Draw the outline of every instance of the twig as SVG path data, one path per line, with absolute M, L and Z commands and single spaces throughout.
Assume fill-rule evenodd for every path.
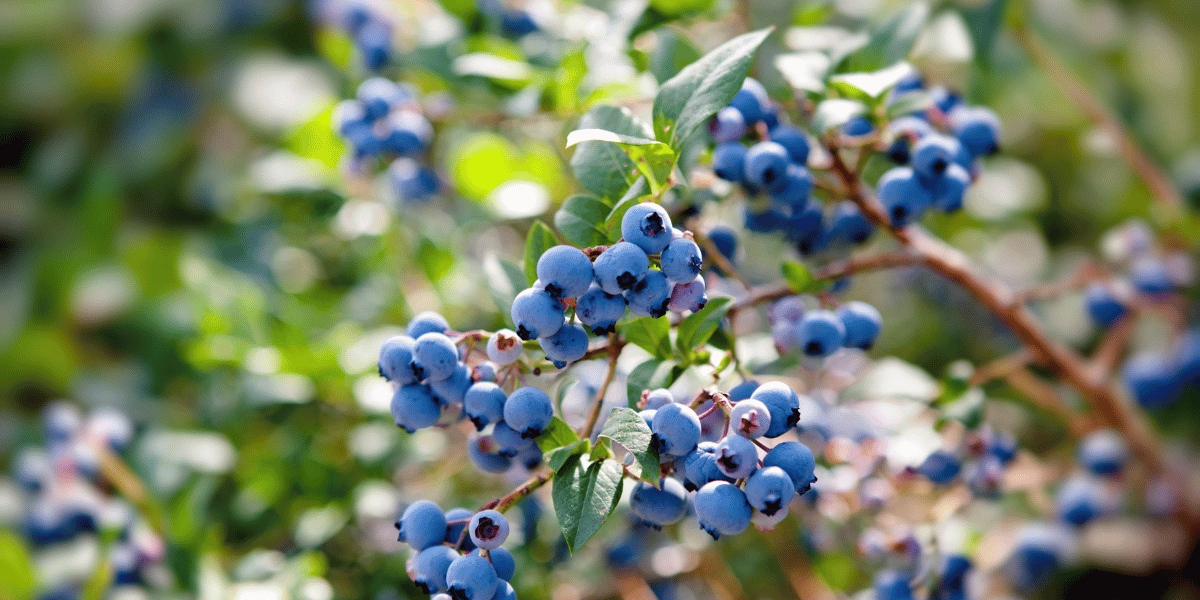
M 717 248 L 710 238 L 706 235 L 693 231 L 693 240 L 702 248 L 706 260 L 710 259 L 715 262 L 717 267 L 723 274 L 734 277 L 746 290 L 752 290 L 753 286 L 745 277 Z
M 1071 276 L 1058 281 L 1030 288 L 1017 293 L 1015 302 L 1026 303 L 1037 300 L 1043 300 L 1057 297 L 1082 287 L 1102 277 L 1103 273 L 1094 262 L 1089 261 L 1080 267 L 1078 271 Z
M 592 431 L 598 419 L 608 389 L 614 377 L 620 352 L 620 348 L 614 344 L 617 334 L 610 334 L 608 348 L 609 357 L 607 370 L 605 378 L 596 395 L 589 413 L 586 424 L 577 432 L 580 439 L 590 439 Z
M 967 382 L 971 386 L 979 386 L 994 380 L 1006 377 L 1015 371 L 1023 369 L 1033 361 L 1033 356 L 1028 348 L 1023 347 L 1011 354 L 988 363 L 975 370 Z
M 1095 428 L 1085 420 L 1084 416 L 1072 410 L 1055 390 L 1023 367 L 1014 370 L 1004 375 L 1004 379 L 1015 389 L 1037 406 L 1057 416 L 1064 421 L 1073 436 L 1076 440 Z
M 553 478 L 554 471 L 547 471 L 541 474 L 533 476 L 515 489 L 503 497 L 492 501 L 482 506 L 479 511 L 493 509 L 501 513 L 505 512 L 514 505 L 530 495 Z M 455 545 L 455 549 L 462 549 L 469 531 L 465 527 Z
M 1133 319 L 1126 316 L 1111 326 L 1102 339 L 1088 362 L 1088 373 L 1095 381 L 1104 382 L 1114 371 L 1117 363 L 1120 359 L 1126 348 L 1133 331 Z

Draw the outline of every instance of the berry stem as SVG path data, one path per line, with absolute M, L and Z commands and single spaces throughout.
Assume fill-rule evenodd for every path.
M 608 389 L 614 377 L 621 348 L 617 343 L 617 334 L 613 333 L 609 337 L 607 349 L 609 355 L 606 376 L 596 395 L 589 412 L 586 424 L 577 432 L 581 439 L 590 439 L 591 433 L 597 421 Z
M 735 279 L 747 290 L 753 291 L 754 287 L 738 269 L 733 265 L 731 261 L 724 256 L 708 236 L 698 232 L 698 228 L 693 227 L 691 230 L 694 234 L 693 240 L 700 246 L 703 251 L 705 260 L 712 260 L 722 272 L 731 276 Z
M 821 280 L 839 279 L 856 273 L 918 264 L 922 261 L 915 253 L 905 250 L 855 257 L 833 263 L 823 268 L 814 270 L 810 273 L 814 279 Z M 754 287 L 749 295 L 732 303 L 727 315 L 731 318 L 739 312 L 748 308 L 796 294 L 786 282 Z

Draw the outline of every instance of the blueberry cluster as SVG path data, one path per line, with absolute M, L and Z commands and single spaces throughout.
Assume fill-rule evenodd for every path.
M 842 304 L 835 310 L 818 309 L 808 310 L 801 296 L 790 296 L 777 301 L 769 312 L 772 322 L 772 336 L 778 350 L 783 354 L 800 350 L 805 356 L 824 358 L 843 348 L 870 349 L 878 336 L 882 323 L 881 313 L 870 304 L 859 301 L 852 301 Z
M 648 202 L 634 205 L 624 215 L 621 225 L 623 240 L 604 249 L 590 258 L 588 253 L 569 245 L 554 246 L 543 253 L 536 265 L 537 280 L 532 287 L 520 292 L 513 301 L 511 315 L 518 337 L 525 340 L 537 339 L 548 359 L 560 368 L 584 356 L 588 348 L 588 335 L 583 326 L 599 335 L 613 332 L 617 323 L 628 310 L 637 316 L 659 318 L 671 311 L 700 310 L 707 301 L 704 280 L 700 273 L 703 263 L 701 250 L 690 234 L 674 228 L 669 215 L 660 205 Z M 567 322 L 565 310 L 572 305 L 581 325 Z M 657 263 L 658 269 L 652 268 L 652 260 Z
M 383 77 L 373 77 L 362 82 L 357 89 L 356 98 L 342 101 L 334 109 L 332 119 L 334 131 L 346 140 L 352 149 L 351 168 L 361 172 L 370 161 L 377 160 L 388 162 L 388 175 L 401 200 L 414 202 L 427 199 L 439 191 L 441 183 L 433 169 L 421 162 L 432 139 L 433 127 L 422 113 L 416 92 Z
M 979 498 L 993 500 L 1000 498 L 1005 471 L 1017 456 L 1018 446 L 1016 439 L 1008 434 L 986 427 L 970 436 L 964 452 L 942 449 L 931 452 L 914 471 L 936 485 L 950 485 L 964 479 L 972 493 Z
M 26 448 L 17 453 L 13 462 L 13 477 L 25 494 L 25 510 L 21 530 L 30 546 L 39 553 L 51 552 L 53 548 L 67 546 L 85 537 L 110 537 L 115 540 L 108 550 L 108 561 L 111 566 L 111 593 L 117 594 L 128 586 L 141 586 L 148 583 L 147 574 L 160 568 L 165 548 L 162 541 L 132 507 L 119 498 L 109 495 L 112 487 L 102 467 L 105 453 L 120 456 L 128 447 L 134 435 L 133 425 L 123 413 L 109 408 L 98 409 L 85 417 L 75 406 L 58 400 L 46 407 L 43 414 L 45 448 Z M 63 576 L 60 572 L 44 591 L 44 598 L 79 598 L 90 574 Z
M 468 454 L 473 463 L 482 471 L 492 473 L 503 473 L 510 468 L 514 460 L 530 471 L 542 463 L 543 454 L 535 440 L 550 423 L 553 416 L 553 405 L 550 398 L 542 390 L 531 387 L 518 388 L 506 397 L 502 388 L 491 382 L 482 381 L 475 384 L 468 390 L 464 404 L 464 413 L 482 434 L 468 441 Z M 483 430 L 490 425 L 490 431 Z
M 510 583 L 515 571 L 515 562 L 511 553 L 501 547 L 508 537 L 510 526 L 503 514 L 495 510 L 486 509 L 474 513 L 468 509 L 456 508 L 444 513 L 434 502 L 423 500 L 407 506 L 395 524 L 399 541 L 406 543 L 414 550 L 405 567 L 412 581 L 425 593 L 455 600 L 516 600 L 516 595 Z
M 376 14 L 368 4 L 360 0 L 350 0 L 341 6 L 341 23 L 354 42 L 364 66 L 371 71 L 379 71 L 391 61 L 393 52 L 392 43 L 392 26 L 383 16 Z
M 768 449 L 759 439 L 781 437 L 796 426 L 799 420 L 800 396 L 781 381 L 737 386 L 739 400 L 732 394 L 715 394 L 707 413 L 721 413 L 725 418 L 724 432 L 714 441 L 705 441 L 700 416 L 689 405 L 675 402 L 672 393 L 664 388 L 643 392 L 641 415 L 652 431 L 652 443 L 664 465 L 664 474 L 657 487 L 641 482 L 636 485 L 630 499 L 632 513 L 645 525 L 656 528 L 679 522 L 692 508 L 699 519 L 700 527 L 715 538 L 740 533 L 752 524 L 763 530 L 769 530 L 786 517 L 791 499 L 807 492 L 814 481 L 815 457 L 808 447 L 796 441 L 784 441 Z

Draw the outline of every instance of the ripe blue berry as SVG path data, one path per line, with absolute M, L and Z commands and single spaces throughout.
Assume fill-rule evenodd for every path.
M 831 355 L 843 346 L 846 333 L 844 325 L 837 315 L 830 311 L 822 309 L 818 309 L 807 312 L 800 321 L 797 331 L 796 345 L 804 354 L 814 357 L 825 357 Z
M 799 442 L 787 441 L 776 445 L 767 452 L 762 461 L 764 467 L 779 467 L 787 473 L 793 482 L 798 494 L 805 494 L 816 480 L 814 475 L 815 465 L 815 456 L 807 446 Z
M 375 121 L 380 119 L 405 100 L 407 95 L 397 84 L 383 77 L 372 77 L 362 82 L 357 89 L 357 97 L 363 108 L 366 119 L 370 121 Z
M 732 263 L 735 259 L 738 246 L 738 241 L 736 233 L 728 227 L 722 226 L 716 226 L 708 231 L 708 236 L 719 253 Z
M 962 104 L 962 96 L 958 93 L 950 90 L 944 86 L 936 86 L 929 89 L 934 104 L 939 110 L 948 115 L 956 108 Z
M 737 402 L 751 397 L 758 387 L 760 387 L 760 383 L 754 380 L 744 380 L 729 391 L 728 396 L 730 401 Z
M 645 408 L 654 410 L 675 402 L 673 394 L 667 388 L 659 388 L 647 392 L 645 398 Z
M 398 155 L 410 157 L 416 156 L 425 150 L 432 138 L 433 130 L 428 120 L 423 115 L 411 110 L 400 110 L 391 113 L 386 120 L 385 126 L 387 130 L 382 141 L 384 148 Z
M 955 135 L 961 144 L 973 155 L 977 156 L 994 154 L 999 148 L 1000 123 L 995 113 L 985 107 L 959 107 L 950 114 L 952 127 Z
M 957 456 L 947 451 L 937 450 L 930 454 L 917 469 L 924 476 L 934 483 L 939 484 L 946 484 L 951 482 L 960 474 L 962 465 Z
M 715 451 L 718 444 L 714 442 L 705 441 L 699 443 L 695 449 L 684 457 L 684 485 L 687 490 L 694 491 L 712 481 L 730 481 L 717 465 Z
M 1087 288 L 1084 295 L 1085 306 L 1089 316 L 1098 327 L 1106 329 L 1126 314 L 1127 308 L 1124 303 L 1117 295 L 1115 290 L 1109 286 L 1102 283 L 1094 283 Z
M 1060 489 L 1056 501 L 1056 511 L 1059 519 L 1068 524 L 1078 527 L 1105 516 L 1111 513 L 1115 507 L 1114 499 L 1104 490 L 1099 482 L 1088 476 L 1074 476 L 1066 481 Z
M 514 299 L 510 312 L 518 335 L 522 339 L 527 340 L 554 335 L 565 321 L 561 303 L 547 292 L 536 288 L 529 288 L 519 293 Z
M 965 194 L 971 182 L 970 173 L 962 166 L 956 163 L 950 165 L 944 172 L 942 177 L 934 183 L 932 193 L 934 206 L 946 213 L 954 213 L 961 209 L 963 205 Z
M 742 116 L 745 124 L 751 125 L 761 120 L 763 115 L 763 110 L 762 101 L 759 95 L 753 90 L 744 87 L 736 93 L 729 106 L 737 109 Z
M 916 174 L 927 182 L 932 183 L 941 178 L 958 153 L 958 142 L 953 138 L 938 134 L 934 134 L 923 137 L 913 145 L 911 153 L 911 167 Z
M 432 311 L 424 311 L 414 316 L 406 328 L 406 334 L 414 340 L 429 332 L 443 333 L 450 329 L 449 324 L 444 317 L 437 313 Z
M 862 214 L 855 203 L 851 201 L 841 201 L 834 208 L 829 233 L 831 240 L 842 241 L 852 244 L 860 244 L 869 239 L 874 229 L 872 224 Z
M 554 362 L 557 367 L 562 368 L 567 363 L 578 360 L 584 356 L 588 349 L 588 335 L 581 326 L 572 324 L 564 324 L 553 336 L 539 338 L 539 343 L 548 359 Z
M 672 403 L 663 406 L 656 411 L 651 427 L 653 434 L 652 444 L 660 455 L 667 454 L 674 456 L 685 456 L 695 448 L 700 439 L 701 427 L 699 419 L 695 412 L 689 407 L 681 404 Z
M 700 527 L 716 540 L 722 535 L 735 535 L 745 530 L 751 524 L 752 510 L 743 491 L 733 484 L 723 481 L 714 481 L 706 484 L 697 492 L 694 501 L 695 510 L 699 520 Z
M 996 500 L 1001 498 L 1001 490 L 1004 474 L 1004 468 L 1002 464 L 995 456 L 986 455 L 969 467 L 965 477 L 969 487 L 974 495 L 983 499 Z
M 952 554 L 947 556 L 942 560 L 939 577 L 938 587 L 941 592 L 964 592 L 967 574 L 972 568 L 972 563 L 967 557 L 959 554 Z
M 511 457 L 500 454 L 498 445 L 492 436 L 486 436 L 468 441 L 468 454 L 473 464 L 482 471 L 495 474 L 504 473 L 511 467 L 512 461 Z
M 1002 465 L 1007 465 L 1015 458 L 1019 448 L 1018 440 L 1010 434 L 993 430 L 988 437 L 986 443 L 986 452 L 999 460 Z
M 668 305 L 668 309 L 680 312 L 687 311 L 699 311 L 707 304 L 706 285 L 702 275 L 697 275 L 690 282 L 677 284 L 672 287 Z
M 1178 375 L 1182 382 L 1189 385 L 1195 385 L 1200 379 L 1200 328 L 1195 328 L 1182 334 L 1176 342 L 1174 350 L 1174 361 L 1177 367 Z
M 513 457 L 515 461 L 521 465 L 527 470 L 531 471 L 542 463 L 544 456 L 539 446 L 535 443 L 531 443 L 526 447 L 519 451 L 515 457 Z
M 420 551 L 413 561 L 410 576 L 415 584 L 426 594 L 432 594 L 447 590 L 446 574 L 450 564 L 460 555 L 449 547 L 439 544 Z
M 744 225 L 747 230 L 759 233 L 768 233 L 778 230 L 783 229 L 787 226 L 788 218 L 781 212 L 773 209 L 769 209 L 761 212 L 755 212 L 750 205 L 747 205 L 744 214 Z
M 387 167 L 388 174 L 401 201 L 417 202 L 425 200 L 439 191 L 441 183 L 435 171 L 409 158 L 397 158 Z
M 874 131 L 874 125 L 866 117 L 860 116 L 852 119 L 843 125 L 842 129 L 844 134 L 848 136 L 861 136 L 869 134 Z
M 474 514 L 474 511 L 464 508 L 454 508 L 445 512 L 445 516 L 447 523 L 447 529 L 445 542 L 451 544 L 457 544 L 462 533 Z M 464 550 L 471 550 L 475 547 L 468 536 L 464 541 Z
M 500 329 L 488 341 L 486 350 L 489 360 L 499 365 L 508 365 L 519 360 L 523 349 L 520 338 L 517 333 L 507 329 Z
M 671 292 L 671 287 L 662 271 L 656 270 L 649 270 L 626 292 L 625 296 L 631 312 L 637 316 L 658 318 L 666 314 Z
M 809 202 L 813 184 L 812 176 L 806 167 L 795 164 L 790 164 L 785 168 L 784 183 L 779 190 L 771 193 L 773 200 L 791 207 L 795 210 L 806 206 Z
M 860 301 L 853 301 L 845 303 L 837 309 L 836 314 L 844 326 L 845 332 L 844 346 L 866 350 L 872 347 L 880 331 L 882 318 L 878 310 L 871 305 Z
M 364 25 L 355 33 L 354 38 L 362 56 L 363 65 L 370 71 L 378 72 L 389 62 L 392 50 L 391 29 L 389 25 L 378 20 L 372 20 Z
M 432 394 L 428 386 L 421 384 L 408 384 L 400 387 L 394 394 L 391 401 L 390 408 L 395 424 L 410 434 L 419 429 L 431 426 L 437 422 L 441 413 L 441 407 Z
M 732 432 L 744 437 L 752 439 L 760 437 L 767 433 L 771 425 L 772 416 L 767 406 L 760 401 L 753 399 L 748 399 L 736 403 L 730 413 L 730 428 Z
M 1047 582 L 1064 562 L 1070 545 L 1069 539 L 1064 530 L 1042 524 L 1032 524 L 1025 527 L 1019 534 L 1015 547 L 1006 564 L 1005 569 L 1013 586 L 1023 590 L 1032 590 Z
M 670 217 L 662 207 L 652 202 L 642 202 L 629 208 L 621 220 L 621 232 L 625 241 L 633 244 L 642 249 L 644 253 L 648 255 L 661 253 L 665 249 L 672 239 L 672 225 Z
M 366 124 L 365 110 L 362 104 L 356 100 L 345 100 L 338 103 L 332 112 L 332 123 L 334 131 L 339 135 L 347 137 L 349 130 L 354 127 L 361 127 Z
M 468 554 L 457 558 L 452 562 L 447 571 L 448 594 L 455 600 L 491 600 L 495 594 L 499 580 L 496 572 L 491 563 L 480 555 Z
M 486 381 L 479 381 L 471 386 L 465 395 L 463 405 L 463 412 L 475 426 L 477 430 L 482 430 L 486 425 L 499 422 L 503 417 L 503 407 L 506 400 L 506 396 L 502 388 L 494 383 Z
M 750 476 L 745 483 L 745 494 L 750 505 L 767 516 L 772 516 L 781 510 L 785 509 L 795 495 L 795 486 L 789 475 L 780 467 L 771 466 L 759 469 Z
M 703 262 L 701 250 L 695 242 L 687 237 L 683 237 L 671 241 L 661 253 L 661 268 L 668 281 L 673 284 L 686 283 L 691 282 L 700 272 Z
M 520 431 L 514 429 L 502 421 L 495 425 L 492 436 L 498 454 L 509 458 L 514 457 L 534 443 L 533 439 L 527 438 L 522 436 Z
M 686 515 L 688 507 L 687 496 L 687 491 L 681 483 L 675 479 L 665 477 L 660 479 L 660 489 L 655 487 L 643 481 L 639 481 L 635 486 L 630 497 L 630 507 L 632 511 L 638 518 L 656 528 L 677 523 Z
M 608 294 L 599 284 L 592 284 L 588 291 L 578 298 L 575 309 L 575 313 L 581 323 L 592 328 L 594 334 L 601 335 L 612 333 L 615 329 L 616 322 L 625 314 L 627 302 L 622 294 Z
M 576 298 L 587 291 L 593 280 L 593 272 L 592 263 L 584 253 L 577 248 L 566 245 L 557 245 L 544 252 L 537 262 L 536 271 L 538 279 L 544 283 L 544 288 L 553 298 Z
M 515 572 L 515 561 L 511 553 L 502 547 L 498 547 L 493 549 L 489 550 L 489 559 L 496 572 L 499 579 L 505 582 L 510 581 Z M 470 554 L 477 555 L 481 555 L 480 550 L 475 550 Z
M 447 526 L 445 516 L 437 505 L 429 501 L 421 500 L 406 507 L 397 523 L 399 540 L 408 544 L 415 550 L 419 551 L 442 543 L 445 538 Z
M 649 271 L 649 260 L 645 251 L 632 243 L 626 241 L 614 244 L 600 254 L 593 264 L 594 274 L 596 282 L 606 293 L 615 295 L 620 294 L 629 289 Z
M 783 146 L 787 151 L 788 157 L 791 162 L 800 166 L 806 165 L 810 150 L 807 136 L 797 128 L 789 126 L 780 126 L 771 131 L 771 140 Z
M 479 548 L 489 550 L 499 547 L 506 540 L 509 533 L 509 525 L 502 513 L 491 509 L 481 511 L 473 516 L 468 527 L 468 533 L 473 543 Z
M 718 143 L 739 140 L 746 132 L 746 122 L 739 110 L 731 106 L 727 106 L 718 111 L 709 122 L 709 132 Z
M 490 382 L 496 382 L 497 368 L 494 363 L 485 361 L 474 366 L 471 370 L 471 379 L 475 382 L 483 381 Z
M 739 142 L 733 141 L 718 144 L 712 153 L 712 166 L 714 174 L 725 181 L 739 182 L 743 180 L 744 166 L 748 149 Z
M 508 398 L 504 407 L 504 420 L 507 425 L 518 432 L 525 438 L 536 438 L 550 423 L 553 416 L 553 405 L 549 397 L 540 389 L 529 387 L 525 387 L 515 390 Z
M 916 220 L 932 201 L 932 196 L 930 192 L 919 179 L 910 167 L 897 167 L 886 172 L 879 181 L 877 188 L 878 197 L 894 227 L 902 227 Z
M 539 30 L 539 26 L 533 19 L 530 13 L 526 11 L 517 9 L 506 9 L 501 15 L 501 27 L 504 34 L 509 37 L 519 38 Z
M 1130 267 L 1129 275 L 1132 284 L 1137 291 L 1148 296 L 1159 296 L 1164 295 L 1174 290 L 1175 285 L 1163 261 L 1147 257 L 1135 261 Z
M 413 351 L 416 341 L 407 335 L 397 335 L 387 339 L 380 348 L 378 367 L 380 375 L 389 381 L 393 381 L 401 385 L 416 383 L 417 379 L 412 367 Z
M 897 164 L 907 164 L 911 157 L 911 147 L 915 141 L 935 132 L 932 126 L 924 119 L 913 116 L 905 116 L 890 122 L 887 129 L 888 136 L 893 139 L 887 151 L 888 157 Z
M 1145 408 L 1152 410 L 1159 409 L 1173 403 L 1179 397 L 1182 383 L 1178 376 L 1178 371 L 1167 357 L 1156 353 L 1141 353 L 1129 359 L 1122 370 L 1122 378 L 1136 401 Z
M 445 379 L 430 381 L 429 386 L 433 396 L 442 406 L 459 405 L 463 402 L 466 393 L 472 384 L 470 370 L 465 363 L 458 363 L 451 376 Z
M 720 442 L 714 452 L 717 465 L 723 474 L 732 479 L 741 479 L 749 476 L 758 467 L 758 454 L 756 445 L 748 439 L 739 435 L 728 435 Z
M 790 162 L 787 151 L 782 145 L 771 141 L 764 141 L 756 144 L 748 150 L 745 157 L 744 176 L 747 182 L 770 193 L 777 193 L 783 190 L 787 185 L 787 172 Z
M 877 573 L 874 580 L 875 599 L 880 600 L 912 600 L 911 575 L 895 569 L 887 569 Z
M 459 355 L 457 347 L 452 340 L 442 333 L 431 332 L 423 334 L 417 338 L 413 351 L 413 358 L 414 372 L 419 374 L 419 379 L 440 380 L 445 379 L 453 375 L 456 367 L 459 363 Z

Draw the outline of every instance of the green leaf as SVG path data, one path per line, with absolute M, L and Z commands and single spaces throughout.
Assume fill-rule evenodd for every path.
M 544 453 L 562 447 L 569 445 L 580 440 L 580 439 L 567 423 L 557 416 L 552 418 L 551 423 L 542 434 L 537 437 L 536 441 L 539 447 Z
M 830 85 L 840 92 L 868 103 L 876 103 L 890 90 L 905 77 L 914 72 L 914 68 L 906 62 L 901 61 L 886 68 L 871 72 L 859 72 L 836 75 L 830 78 Z
M 667 28 L 661 28 L 656 35 L 656 44 L 650 55 L 648 69 L 659 82 L 665 82 L 678 73 L 685 67 L 701 57 L 699 51 L 685 36 L 674 30 Z
M 611 199 L 620 198 L 638 177 L 639 172 L 633 162 L 621 147 L 601 141 L 585 141 L 578 144 L 570 161 L 573 173 L 583 187 L 600 198 Z M 602 129 L 619 134 L 642 138 L 654 138 L 653 130 L 633 114 L 628 108 L 608 106 L 596 106 L 582 116 L 578 126 L 582 129 Z
M 666 183 L 674 166 L 675 152 L 667 145 L 653 139 L 627 135 L 597 128 L 575 130 L 568 134 L 566 148 L 582 142 L 605 142 L 615 144 L 620 147 L 633 162 L 638 171 L 647 179 L 651 193 L 657 195 Z
M 554 216 L 555 227 L 572 244 L 582 247 L 601 245 L 607 243 L 607 233 L 603 223 L 611 210 L 611 206 L 596 198 L 590 196 L 576 195 L 568 198 Z
M 22 600 L 32 597 L 36 582 L 33 564 L 21 540 L 12 532 L 5 530 L 0 530 L 0 582 L 0 597 L 13 600 Z
M 940 407 L 939 422 L 945 422 L 951 420 L 958 421 L 971 430 L 982 424 L 983 418 L 985 395 L 981 388 L 971 387 L 966 390 L 955 399 L 944 404 Z
M 439 281 L 452 270 L 455 260 L 455 256 L 453 252 L 439 246 L 431 240 L 422 236 L 417 252 L 417 258 L 428 279 L 433 282 Z
M 913 90 L 900 95 L 892 100 L 888 105 L 886 111 L 886 116 L 890 120 L 917 112 L 924 112 L 934 104 L 931 95 L 926 90 Z
M 867 111 L 867 107 L 861 100 L 845 99 L 828 99 L 821 102 L 816 106 L 812 119 L 812 123 L 818 134 L 824 134 L 845 124 L 856 117 L 863 116 Z
M 641 317 L 621 324 L 620 333 L 630 342 L 642 348 L 661 361 L 670 357 L 672 351 L 669 336 L 670 323 L 664 318 Z
M 995 44 L 995 40 L 1005 21 L 1005 15 L 1008 5 L 1008 0 L 991 0 L 971 7 L 957 6 L 963 18 L 972 37 L 976 60 L 983 64 L 990 63 Z
M 830 58 L 826 53 L 817 51 L 802 52 L 783 54 L 776 57 L 775 62 L 776 67 L 787 82 L 794 89 L 812 94 L 823 94 L 826 89 L 825 81 L 832 64 Z
M 661 86 L 653 105 L 653 119 L 656 140 L 668 142 L 674 150 L 680 149 L 693 132 L 719 110 L 728 104 L 741 87 L 751 67 L 756 51 L 773 29 L 768 28 L 739 36 L 723 44 L 685 68 Z
M 536 271 L 537 261 L 545 251 L 557 244 L 557 240 L 552 231 L 543 223 L 539 220 L 534 222 L 526 238 L 524 261 L 525 277 L 528 285 L 532 285 L 537 280 Z
M 821 283 L 813 277 L 811 273 L 803 264 L 789 261 L 781 264 L 781 270 L 784 277 L 787 281 L 790 289 L 796 293 L 806 293 L 816 291 L 820 289 Z
M 512 300 L 518 293 L 528 285 L 521 268 L 510 262 L 498 259 L 495 255 L 486 255 L 484 262 L 484 275 L 488 290 L 502 315 L 509 318 Z
M 567 445 L 557 448 L 545 453 L 544 458 L 547 464 L 553 472 L 557 473 L 572 457 L 580 456 L 584 454 L 589 450 L 590 444 L 588 440 L 578 440 Z
M 627 403 L 630 408 L 635 408 L 644 390 L 669 387 L 682 373 L 684 369 L 678 365 L 677 361 L 652 359 L 644 362 L 634 368 L 627 378 Z
M 865 71 L 883 68 L 906 58 L 912 50 L 919 35 L 930 15 L 930 6 L 924 2 L 914 2 L 868 30 L 868 43 L 860 50 L 851 55 L 844 66 L 850 71 Z
M 696 348 L 704 345 L 718 328 L 731 306 L 732 299 L 727 297 L 712 298 L 701 310 L 690 315 L 678 325 L 676 346 L 683 355 L 690 355 Z
M 628 189 L 608 214 L 605 220 L 605 228 L 608 234 L 609 243 L 615 243 L 623 237 L 620 228 L 622 219 L 629 208 L 638 203 L 651 199 L 645 177 L 639 177 Z
M 318 161 L 330 169 L 336 169 L 341 156 L 345 153 L 345 143 L 340 139 L 331 126 L 333 108 L 332 106 L 320 112 L 311 119 L 298 127 L 285 139 L 284 143 L 286 148 L 298 156 Z
M 641 467 L 641 479 L 657 487 L 660 482 L 659 472 L 660 458 L 651 445 L 652 432 L 638 413 L 630 408 L 619 407 L 612 410 L 599 436 L 600 439 L 610 439 L 624 447 L 632 455 Z
M 569 550 L 573 553 L 595 535 L 611 515 L 620 498 L 623 482 L 623 469 L 620 463 L 610 459 L 585 464 L 579 457 L 572 456 L 554 477 L 552 493 L 555 511 Z

